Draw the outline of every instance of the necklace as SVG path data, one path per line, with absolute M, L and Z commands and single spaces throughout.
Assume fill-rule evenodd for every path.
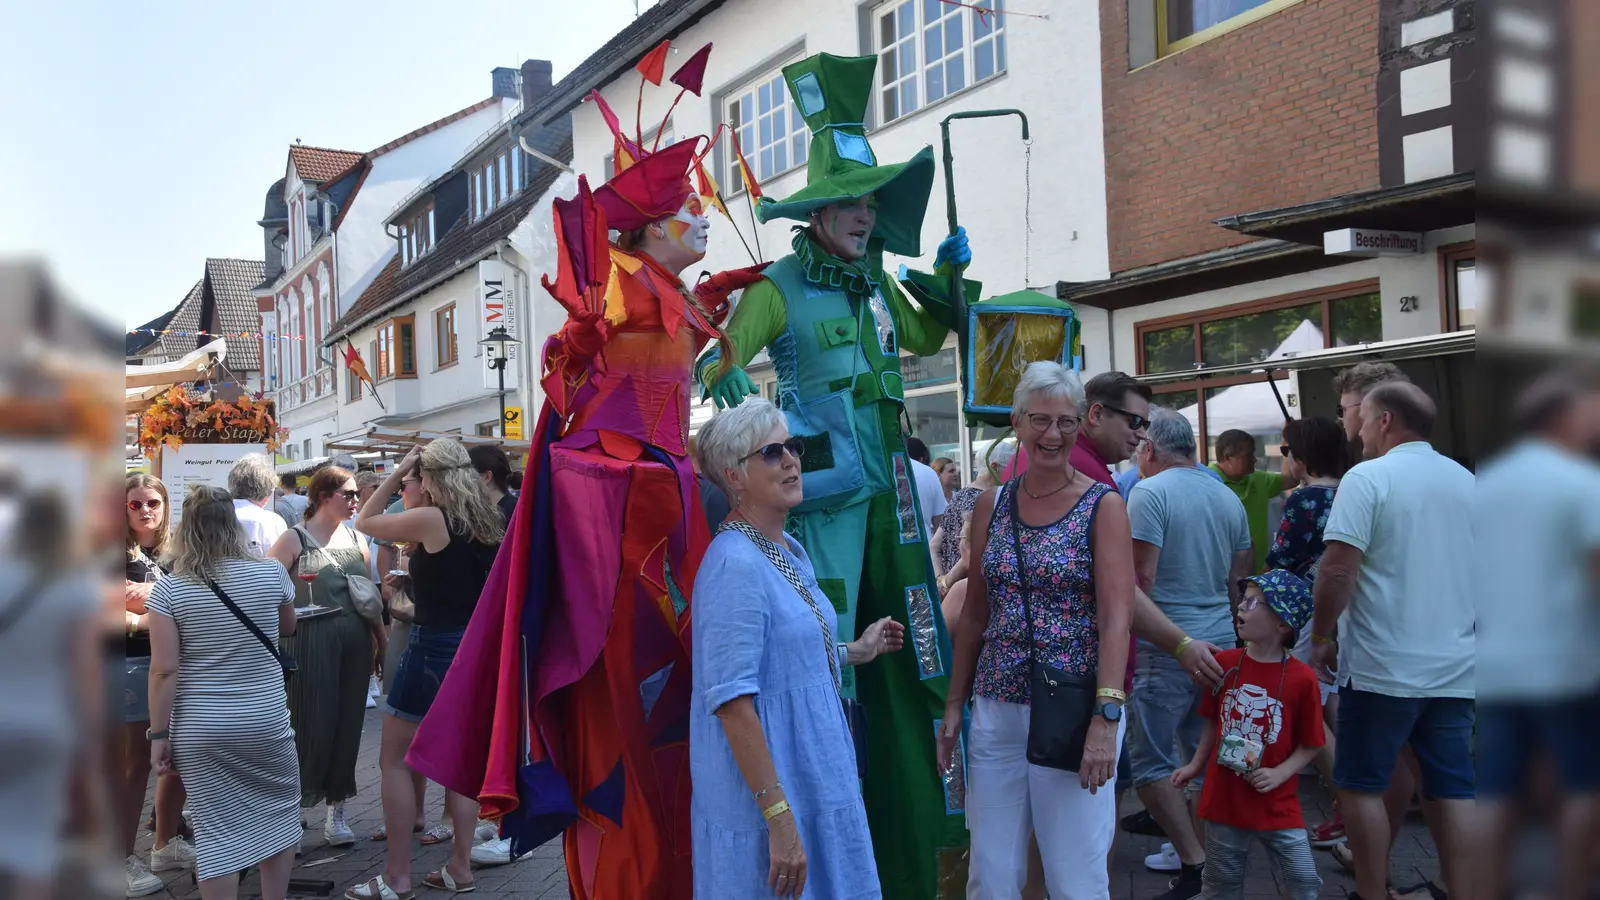
M 1040 500 L 1051 496 L 1062 491 L 1072 484 L 1076 474 L 1076 470 L 1070 470 L 1068 477 L 1063 484 L 1056 488 L 1041 494 L 1035 494 L 1028 488 L 1027 483 L 1026 472 L 1019 480 L 1024 492 L 1031 498 L 1036 500 Z

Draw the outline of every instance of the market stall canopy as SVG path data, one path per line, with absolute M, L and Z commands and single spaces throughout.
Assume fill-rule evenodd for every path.
M 328 451 L 344 451 L 352 453 L 403 456 L 410 451 L 412 447 L 438 439 L 456 439 L 468 448 L 483 445 L 499 446 L 510 455 L 524 455 L 533 447 L 530 441 L 487 436 L 423 431 L 407 431 L 378 427 L 370 427 L 365 434 L 332 441 L 324 445 Z
M 222 362 L 226 355 L 226 341 L 220 338 L 187 354 L 175 362 L 152 365 L 125 365 L 125 411 L 130 414 L 139 413 L 158 396 L 173 385 L 205 379 L 214 365 Z

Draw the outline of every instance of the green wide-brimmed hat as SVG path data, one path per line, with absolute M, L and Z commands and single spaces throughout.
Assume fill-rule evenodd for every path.
M 878 61 L 876 56 L 848 57 L 819 53 L 782 69 L 791 96 L 812 134 L 805 188 L 778 202 L 763 197 L 756 211 L 761 222 L 784 218 L 805 222 L 811 212 L 833 203 L 853 201 L 874 193 L 878 201 L 878 217 L 871 239 L 881 241 L 885 251 L 904 256 L 921 256 L 920 233 L 936 169 L 931 147 L 925 147 L 905 163 L 879 165 L 865 134 L 864 118 Z

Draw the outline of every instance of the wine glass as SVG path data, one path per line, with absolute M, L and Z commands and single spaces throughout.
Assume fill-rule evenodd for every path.
M 317 579 L 324 564 L 323 554 L 312 550 L 308 547 L 301 551 L 296 569 L 297 577 L 309 586 Z

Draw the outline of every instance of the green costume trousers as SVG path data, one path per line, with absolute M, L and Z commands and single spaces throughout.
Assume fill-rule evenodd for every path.
M 789 525 L 810 556 L 819 584 L 839 611 L 840 633 L 853 638 L 867 625 L 889 615 L 907 627 L 905 648 L 847 672 L 846 688 L 853 687 L 867 719 L 867 768 L 863 791 L 884 900 L 941 900 L 965 897 L 967 838 L 964 821 L 965 775 L 960 763 L 951 777 L 942 778 L 936 762 L 935 739 L 937 723 L 942 716 L 951 653 L 909 462 L 902 449 L 890 459 L 901 488 L 837 510 L 823 510 L 794 517 Z

